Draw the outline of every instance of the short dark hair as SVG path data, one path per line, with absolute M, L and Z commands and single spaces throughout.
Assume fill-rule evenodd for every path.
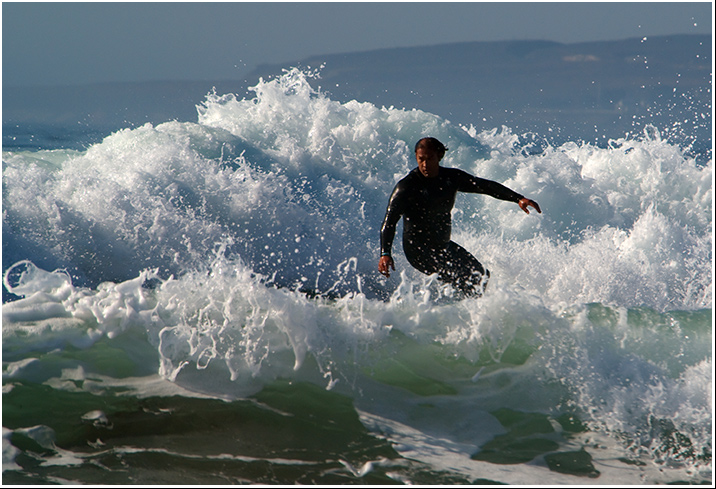
M 444 158 L 445 152 L 449 150 L 444 144 L 437 139 L 433 137 L 426 137 L 421 139 L 416 143 L 415 148 L 416 154 L 419 148 L 423 148 L 438 153 L 440 159 Z

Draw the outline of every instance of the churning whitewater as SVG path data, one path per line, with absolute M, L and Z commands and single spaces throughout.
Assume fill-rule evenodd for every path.
M 194 460 L 180 481 L 208 482 L 220 472 L 224 482 L 401 483 L 626 484 L 711 481 L 712 363 L 712 157 L 701 163 L 650 125 L 637 137 L 613 139 L 603 147 L 577 141 L 534 148 L 534 140 L 504 127 L 487 130 L 458 126 L 433 114 L 356 102 L 339 103 L 308 84 L 315 75 L 294 69 L 255 86 L 250 99 L 210 93 L 198 108 L 198 122 L 169 122 L 118 131 L 84 150 L 3 151 L 3 265 L 6 296 L 3 308 L 3 478 L 21 482 L 147 482 L 153 479 L 143 467 Z M 489 268 L 493 277 L 484 298 L 456 300 L 451 289 L 409 267 L 396 237 L 396 273 L 385 279 L 377 272 L 379 230 L 392 187 L 414 166 L 413 144 L 429 134 L 451 148 L 441 164 L 501 183 L 537 200 L 544 213 L 525 215 L 516 205 L 479 195 L 459 194 L 453 214 L 453 238 Z M 315 397 L 325 410 L 312 435 L 335 449 L 269 450 L 270 430 L 257 437 L 253 449 L 223 409 L 240 409 L 258 418 L 277 416 L 293 430 L 312 415 L 291 410 Z M 198 419 L 225 413 L 201 435 L 153 433 L 163 443 L 150 447 L 126 420 L 142 412 L 177 423 L 189 405 Z M 57 402 L 56 414 L 30 413 L 26 407 L 45 398 Z M 282 404 L 279 393 L 296 399 Z

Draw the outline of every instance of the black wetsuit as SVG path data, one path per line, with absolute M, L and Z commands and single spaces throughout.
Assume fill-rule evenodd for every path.
M 490 274 L 476 258 L 459 245 L 451 241 L 451 212 L 458 191 L 485 194 L 506 201 L 518 202 L 523 196 L 496 182 L 475 177 L 459 169 L 439 167 L 438 177 L 430 178 L 423 176 L 417 167 L 396 184 L 390 199 L 381 230 L 381 255 L 390 255 L 397 224 L 400 218 L 404 216 L 403 237 L 403 247 L 406 257 L 412 266 L 426 274 L 437 273 L 440 280 L 449 284 L 467 295 L 481 294 Z

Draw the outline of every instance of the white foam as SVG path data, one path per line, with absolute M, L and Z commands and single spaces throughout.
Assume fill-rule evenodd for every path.
M 277 378 L 306 379 L 337 391 L 362 394 L 376 387 L 367 373 L 383 358 L 408 350 L 429 362 L 435 356 L 497 362 L 517 340 L 538 351 L 523 368 L 503 372 L 521 389 L 498 389 L 498 376 L 474 367 L 462 378 L 434 378 L 472 394 L 487 387 L 481 403 L 493 398 L 510 407 L 531 394 L 547 410 L 564 392 L 551 392 L 552 380 L 567 380 L 565 388 L 591 421 L 607 430 L 640 432 L 645 425 L 630 414 L 641 399 L 651 399 L 638 415 L 685 419 L 683 428 L 702 441 L 711 382 L 699 379 L 709 355 L 687 338 L 671 334 L 671 346 L 659 342 L 661 312 L 712 308 L 712 160 L 701 166 L 651 129 L 642 138 L 612 141 L 606 149 L 574 141 L 536 155 L 521 151 L 521 138 L 506 128 L 482 131 L 457 127 L 433 115 L 355 102 L 341 104 L 310 88 L 304 74 L 294 69 L 279 79 L 258 83 L 252 100 L 211 93 L 199 111 L 198 123 L 173 122 L 117 132 L 83 152 L 4 153 L 3 251 L 13 265 L 5 271 L 5 288 L 23 298 L 3 305 L 4 376 L 14 379 L 33 378 L 68 346 L 85 349 L 104 339 L 124 348 L 123 336 L 134 335 L 156 355 L 135 361 L 159 366 L 159 374 L 197 392 L 224 398 L 247 396 Z M 433 279 L 412 270 L 395 244 L 397 272 L 388 280 L 377 273 L 378 233 L 392 185 L 414 165 L 411 145 L 426 133 L 438 137 L 450 147 L 444 163 L 502 183 L 540 202 L 544 214 L 525 215 L 516 205 L 482 196 L 459 195 L 454 216 L 454 239 L 476 255 L 493 273 L 485 298 L 455 302 Z M 591 324 L 586 304 L 597 302 L 612 311 L 654 310 L 657 323 L 618 333 Z M 60 388 L 72 386 L 60 361 L 44 376 Z M 663 359 L 674 347 L 686 356 L 681 369 Z M 661 348 L 639 348 L 641 330 L 651 344 Z M 311 300 L 297 289 L 329 295 Z M 615 363 L 624 367 L 621 374 L 609 373 Z M 523 382 L 525 377 L 543 376 L 541 382 Z M 87 388 L 104 388 L 85 378 Z M 28 352 L 36 352 L 37 360 L 27 361 Z

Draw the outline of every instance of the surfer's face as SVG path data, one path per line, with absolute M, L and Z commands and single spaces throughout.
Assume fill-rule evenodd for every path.
M 416 152 L 416 158 L 419 170 L 423 176 L 430 178 L 437 176 L 439 171 L 439 163 L 440 159 L 437 153 L 428 149 L 420 147 Z

